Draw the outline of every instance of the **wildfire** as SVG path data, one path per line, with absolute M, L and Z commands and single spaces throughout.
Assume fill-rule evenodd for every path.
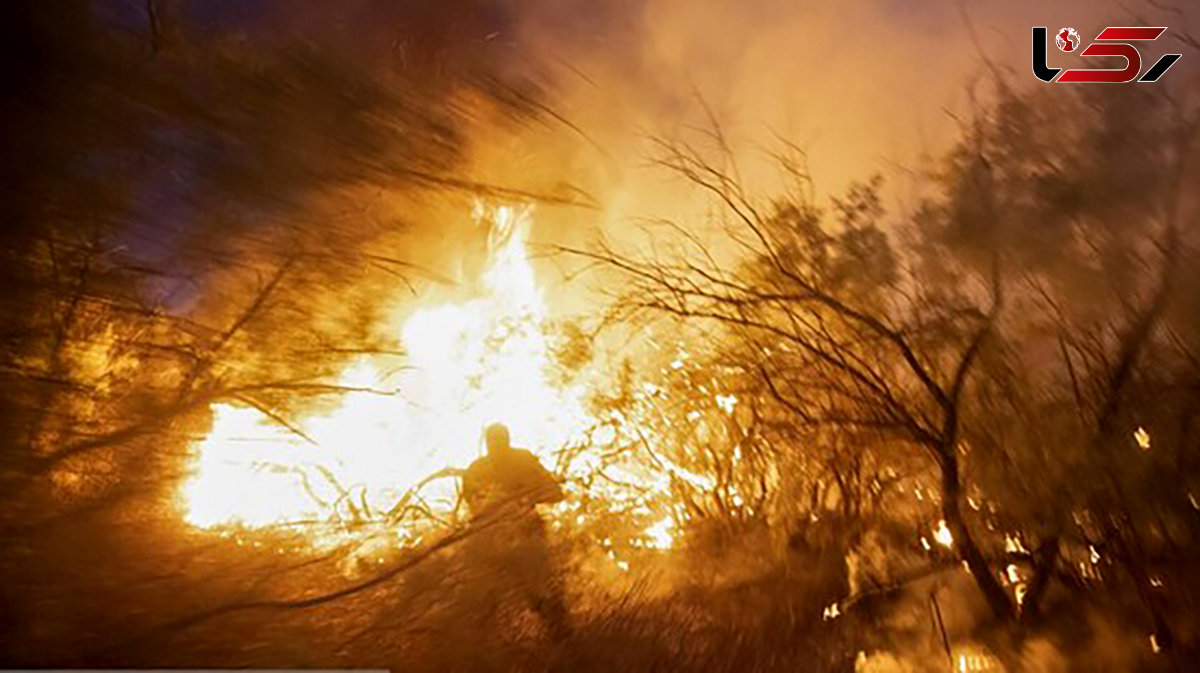
M 463 468 L 480 453 L 479 428 L 499 419 L 512 426 L 516 440 L 553 466 L 553 452 L 578 435 L 591 421 L 584 412 L 582 389 L 550 385 L 547 373 L 551 354 L 543 327 L 548 310 L 524 250 L 530 210 L 502 207 L 486 213 L 492 247 L 480 298 L 419 310 L 406 319 L 399 331 L 410 366 L 394 380 L 368 359 L 352 365 L 338 382 L 350 390 L 335 409 L 298 422 L 303 438 L 253 408 L 215 404 L 213 429 L 194 449 L 194 475 L 184 488 L 182 498 L 186 521 L 201 527 L 236 525 L 254 527 L 306 522 L 338 522 L 379 517 L 424 480 L 446 468 Z M 433 480 L 421 489 L 421 500 L 433 515 L 446 514 L 454 507 L 454 479 Z
M 547 467 L 555 468 L 560 448 L 581 445 L 589 429 L 601 425 L 587 414 L 583 386 L 551 382 L 551 346 L 545 330 L 547 306 L 524 247 L 530 220 L 530 209 L 504 207 L 478 210 L 479 221 L 489 228 L 490 252 L 479 295 L 466 301 L 432 306 L 411 314 L 397 330 L 409 365 L 395 377 L 369 358 L 352 364 L 338 382 L 348 390 L 333 409 L 294 422 L 290 429 L 255 408 L 225 404 L 214 405 L 212 431 L 193 447 L 193 470 L 180 495 L 185 521 L 200 528 L 249 529 L 286 526 L 304 530 L 316 545 L 337 543 L 367 525 L 399 535 L 402 542 L 416 542 L 429 521 L 452 516 L 457 503 L 454 468 L 464 468 L 481 453 L 480 430 L 489 422 L 502 421 L 512 427 L 515 443 L 534 452 Z M 658 471 L 608 465 L 639 490 L 666 493 L 673 475 L 693 482 L 703 478 L 660 460 Z M 654 549 L 673 545 L 672 522 L 665 518 L 644 531 Z M 598 449 L 578 455 L 567 468 L 576 472 L 600 469 Z M 632 493 L 590 493 L 618 506 L 638 500 Z M 405 501 L 421 514 L 406 521 L 396 505 Z

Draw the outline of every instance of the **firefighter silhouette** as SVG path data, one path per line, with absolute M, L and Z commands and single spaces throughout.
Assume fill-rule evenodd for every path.
M 489 621 L 506 597 L 513 597 L 526 603 L 541 619 L 552 636 L 558 638 L 565 637 L 568 631 L 567 616 L 560 575 L 556 568 L 548 542 L 544 523 L 535 506 L 562 501 L 564 494 L 556 479 L 530 451 L 511 446 L 509 430 L 505 425 L 496 423 L 487 427 L 485 433 L 487 453 L 472 463 L 462 475 L 462 496 L 471 516 L 471 529 L 466 542 L 468 558 L 484 575 L 476 586 L 484 605 L 479 606 L 477 618 Z

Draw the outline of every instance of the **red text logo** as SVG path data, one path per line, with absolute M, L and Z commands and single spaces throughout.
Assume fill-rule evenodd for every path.
M 1074 28 L 1064 27 L 1055 34 L 1055 44 L 1062 51 L 1068 53 L 1078 52 L 1081 57 L 1119 57 L 1125 60 L 1125 67 L 1113 69 L 1093 68 L 1075 68 L 1066 70 L 1049 67 L 1047 62 L 1048 42 L 1048 32 L 1046 27 L 1033 27 L 1032 44 L 1032 63 L 1034 75 L 1044 82 L 1067 83 L 1106 83 L 1155 82 L 1180 58 L 1182 54 L 1164 54 L 1142 75 L 1142 55 L 1132 42 L 1147 42 L 1156 40 L 1166 31 L 1167 27 L 1108 27 L 1101 31 L 1094 41 L 1081 51 L 1078 50 L 1081 41 L 1078 33 Z

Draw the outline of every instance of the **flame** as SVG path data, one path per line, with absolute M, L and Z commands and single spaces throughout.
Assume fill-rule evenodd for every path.
M 456 503 L 455 479 L 426 479 L 446 468 L 464 468 L 481 453 L 480 430 L 490 422 L 503 421 L 512 429 L 514 444 L 530 449 L 550 468 L 557 450 L 577 439 L 594 421 L 585 413 L 584 392 L 580 387 L 550 383 L 551 350 L 544 328 L 548 309 L 524 249 L 531 209 L 502 207 L 486 212 L 491 246 L 489 264 L 482 274 L 480 296 L 466 301 L 433 306 L 411 314 L 398 329 L 409 367 L 394 377 L 370 359 L 356 362 L 342 374 L 339 383 L 349 390 L 334 409 L 296 421 L 290 430 L 255 408 L 226 404 L 213 405 L 213 430 L 192 448 L 192 473 L 181 489 L 181 507 L 185 521 L 200 528 L 251 528 L 308 523 L 380 522 L 405 494 L 420 487 L 420 500 L 432 515 L 450 515 Z
M 675 523 L 672 517 L 667 516 L 657 522 L 645 530 L 645 534 L 649 540 L 648 546 L 654 549 L 658 549 L 662 550 L 669 549 L 674 545 L 674 533 Z
M 1146 431 L 1144 427 L 1139 426 L 1135 431 L 1133 436 L 1137 444 L 1142 450 L 1147 451 L 1151 448 L 1151 439 L 1150 434 Z
M 1021 583 L 1021 578 L 1019 569 L 1016 565 L 1011 563 L 1006 566 L 1005 574 L 1009 583 L 1015 585 Z
M 939 520 L 933 536 L 935 541 L 939 544 L 948 548 L 953 546 L 953 536 L 946 523 L 945 520 Z

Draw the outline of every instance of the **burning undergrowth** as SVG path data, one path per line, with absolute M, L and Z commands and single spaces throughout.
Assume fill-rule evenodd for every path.
M 223 402 L 212 406 L 212 429 L 191 447 L 190 476 L 179 491 L 179 510 L 187 524 L 252 543 L 282 534 L 316 551 L 349 544 L 368 557 L 418 545 L 464 522 L 459 500 L 459 474 L 481 451 L 481 428 L 499 420 L 514 428 L 516 443 L 528 448 L 563 479 L 571 497 L 551 512 L 555 527 L 592 528 L 616 566 L 627 571 L 630 560 L 618 557 L 614 549 L 670 549 L 677 520 L 687 515 L 673 503 L 678 487 L 709 487 L 711 478 L 687 470 L 657 450 L 650 429 L 604 405 L 596 370 L 564 372 L 558 352 L 572 345 L 549 311 L 525 246 L 533 211 L 531 207 L 477 207 L 475 218 L 487 245 L 476 265 L 478 276 L 460 301 L 421 302 L 394 315 L 395 348 L 403 357 L 358 358 L 329 387 L 337 396 L 302 417 L 283 419 L 266 408 Z M 730 414 L 737 399 L 713 389 L 716 414 Z M 628 395 L 653 396 L 657 388 L 649 383 Z M 633 523 L 601 533 L 618 518 Z

